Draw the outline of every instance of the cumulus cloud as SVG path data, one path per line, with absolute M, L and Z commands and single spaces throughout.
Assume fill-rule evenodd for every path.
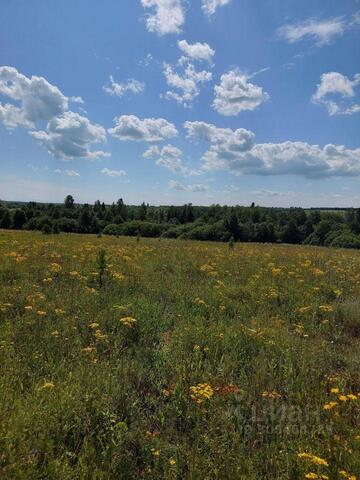
M 322 75 L 315 94 L 313 95 L 312 100 L 315 103 L 323 105 L 327 108 L 329 115 L 349 115 L 355 113 L 360 112 L 360 104 L 352 102 L 346 102 L 346 100 L 351 100 L 355 95 L 355 87 L 360 84 L 360 74 L 356 74 L 352 80 L 338 72 L 329 72 Z
M 238 114 L 242 111 L 249 110 L 254 110 L 269 98 L 269 95 L 264 91 L 262 87 L 253 84 L 249 82 L 249 77 L 237 70 L 232 70 L 227 73 L 223 74 L 220 79 L 220 84 L 215 86 L 214 89 L 215 96 L 213 104 L 214 109 L 220 114 L 226 116 L 233 116 Z
M 80 175 L 79 173 L 74 170 L 65 170 L 57 169 L 56 168 L 55 173 L 71 177 L 79 177 Z
M 102 151 L 91 151 L 91 144 L 102 143 L 106 140 L 106 133 L 104 128 L 97 124 L 93 124 L 85 117 L 73 112 L 69 111 L 62 115 L 51 119 L 48 123 L 46 130 L 32 131 L 28 133 L 49 151 L 48 152 L 57 158 L 65 160 L 69 160 L 75 158 L 96 158 L 108 156 L 110 155 Z
M 147 16 L 146 23 L 148 31 L 156 33 L 161 36 L 166 34 L 175 33 L 180 33 L 185 20 L 185 14 L 182 0 L 141 0 L 143 7 L 152 9 L 152 13 Z
M 110 95 L 115 96 L 121 97 L 127 93 L 139 94 L 143 92 L 145 88 L 145 84 L 137 80 L 133 79 L 129 79 L 125 82 L 119 83 L 114 80 L 113 76 L 110 76 L 110 85 L 103 87 L 103 90 Z
M 200 95 L 200 86 L 205 83 L 211 81 L 212 77 L 212 73 L 206 70 L 200 71 L 196 71 L 194 64 L 189 63 L 185 65 L 184 64 L 182 73 L 178 73 L 174 68 L 174 67 L 168 64 L 164 64 L 164 73 L 167 84 L 170 88 L 165 94 L 165 98 L 174 100 L 181 105 L 188 108 L 191 107 L 194 101 Z
M 48 152 L 58 158 L 67 160 L 80 157 L 87 158 L 103 157 L 109 155 L 102 151 L 92 151 L 90 146 L 94 143 L 101 143 L 106 141 L 106 132 L 102 126 L 90 123 L 87 118 L 68 110 L 70 101 L 80 104 L 85 103 L 81 97 L 67 97 L 55 86 L 42 77 L 33 76 L 29 78 L 18 72 L 16 68 L 4 66 L 0 68 L 0 94 L 12 99 L 16 104 L 10 103 L 0 104 L 0 121 L 4 123 L 5 127 L 12 129 L 18 127 L 22 127 L 32 131 L 28 133 L 41 144 L 47 148 Z
M 258 144 L 254 143 L 255 136 L 252 132 L 242 129 L 235 130 L 219 128 L 213 125 L 202 122 L 187 122 L 183 125 L 188 132 L 188 138 L 198 138 L 210 143 L 209 147 L 202 157 L 203 165 L 203 170 L 226 170 L 236 175 L 246 174 L 267 175 L 298 175 L 310 178 L 321 178 L 333 176 L 360 176 L 360 149 L 349 149 L 344 146 L 338 146 L 330 144 L 323 147 L 302 142 L 294 142 L 288 141 L 276 144 L 270 143 Z
M 228 128 L 219 128 L 214 125 L 203 122 L 196 121 L 194 122 L 186 121 L 184 127 L 187 131 L 188 138 L 197 138 L 202 140 L 211 144 L 213 148 L 220 152 L 234 152 L 234 154 L 250 150 L 253 145 L 255 137 L 254 133 L 248 130 L 242 128 L 235 130 Z
M 343 35 L 348 26 L 347 22 L 344 17 L 335 17 L 322 20 L 311 18 L 301 22 L 298 22 L 281 26 L 278 30 L 279 36 L 290 43 L 296 43 L 305 40 L 313 40 L 320 47 L 330 44 L 335 38 Z
M 160 142 L 177 135 L 177 129 L 173 124 L 162 118 L 149 118 L 141 119 L 133 115 L 124 115 L 119 117 L 115 117 L 115 126 L 107 131 L 111 134 L 111 135 L 121 140 L 126 141 L 151 142 Z
M 174 173 L 186 174 L 188 171 L 187 167 L 184 166 L 182 162 L 182 157 L 183 153 L 180 149 L 172 145 L 169 144 L 161 148 L 156 146 L 152 146 L 143 154 L 144 158 L 150 159 L 148 158 L 156 159 L 156 165 L 166 168 Z
M 63 114 L 68 108 L 69 100 L 56 86 L 49 83 L 45 78 L 41 77 L 33 76 L 29 78 L 19 72 L 15 67 L 3 66 L 0 69 L 0 94 L 5 96 L 14 101 L 18 102 L 19 106 L 12 104 L 0 104 L 0 120 L 2 120 L 7 128 L 14 128 L 19 126 L 27 128 L 34 128 L 36 123 L 41 121 L 48 122 L 52 117 Z
M 202 8 L 205 14 L 210 15 L 208 16 L 213 15 L 218 7 L 224 6 L 230 3 L 232 1 L 230 0 L 202 0 Z
M 111 170 L 107 168 L 103 168 L 100 172 L 102 175 L 110 177 L 117 177 L 126 176 L 126 172 L 123 170 Z
M 180 191 L 193 192 L 205 192 L 208 190 L 208 186 L 203 184 L 198 184 L 186 185 L 180 182 L 174 180 L 170 180 L 168 184 L 169 188 L 172 190 Z
M 185 56 L 193 60 L 201 60 L 209 62 L 213 62 L 212 61 L 215 51 L 207 43 L 203 43 L 197 42 L 193 44 L 189 44 L 186 40 L 178 41 L 178 46 Z

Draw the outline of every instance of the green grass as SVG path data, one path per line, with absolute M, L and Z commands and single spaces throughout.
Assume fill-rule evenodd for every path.
M 288 480 L 304 479 L 306 474 L 326 475 L 330 480 L 360 478 L 360 300 L 360 252 L 285 245 L 236 244 L 232 250 L 225 244 L 119 238 L 72 235 L 45 236 L 37 233 L 1 231 L 0 244 L 0 477 L 6 479 L 207 479 Z M 102 249 L 106 257 L 105 273 L 99 277 Z M 198 384 L 207 384 L 195 395 Z M 318 456 L 328 465 L 319 465 Z M 303 452 L 314 456 L 301 458 Z

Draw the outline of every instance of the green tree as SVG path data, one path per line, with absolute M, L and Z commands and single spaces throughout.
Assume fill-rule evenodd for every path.
M 74 207 L 74 199 L 71 195 L 67 195 L 64 201 L 65 208 L 70 209 Z
M 11 217 L 10 213 L 8 209 L 6 209 L 1 219 L 0 224 L 0 228 L 7 229 L 9 229 L 11 226 L 12 220 L 11 222 Z
M 22 210 L 16 210 L 13 217 L 13 228 L 18 230 L 22 229 L 23 225 L 25 224 L 27 220 L 25 212 Z

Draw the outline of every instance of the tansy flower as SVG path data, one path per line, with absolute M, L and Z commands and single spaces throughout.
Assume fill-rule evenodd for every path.
M 204 383 L 202 383 L 195 386 L 191 386 L 190 389 L 190 395 L 193 401 L 199 404 L 200 404 L 209 399 L 214 395 L 214 391 L 210 384 Z
M 131 328 L 137 321 L 135 318 L 128 316 L 129 317 L 124 317 L 120 319 L 120 323 L 127 327 Z
M 55 386 L 55 384 L 53 382 L 49 381 L 45 381 L 43 385 L 39 388 L 42 390 L 49 390 L 54 388 Z
M 307 460 L 314 464 L 321 466 L 325 466 L 328 467 L 328 462 L 320 457 L 314 455 L 309 453 L 304 452 L 300 452 L 299 454 L 298 452 L 298 457 L 302 459 Z

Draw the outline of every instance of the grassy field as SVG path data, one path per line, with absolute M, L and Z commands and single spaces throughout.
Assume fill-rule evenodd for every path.
M 4 479 L 180 479 L 244 479 L 248 480 L 345 479 L 360 479 L 360 252 L 282 245 L 235 244 L 233 249 L 224 244 L 70 235 L 42 235 L 37 233 L 1 231 L 0 240 L 0 478 Z

